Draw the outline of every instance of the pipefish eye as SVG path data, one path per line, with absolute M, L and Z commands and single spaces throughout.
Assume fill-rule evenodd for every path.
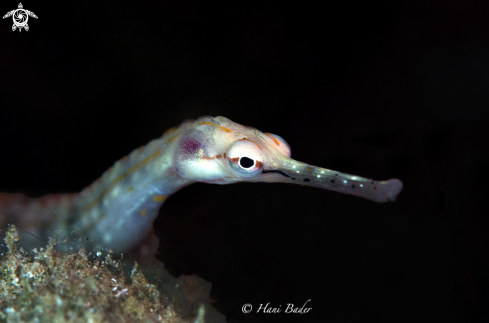
M 261 172 L 263 165 L 263 157 L 262 148 L 258 144 L 253 141 L 245 139 L 241 139 L 232 144 L 227 153 L 227 157 L 228 163 L 231 169 L 237 174 L 244 177 L 251 177 Z

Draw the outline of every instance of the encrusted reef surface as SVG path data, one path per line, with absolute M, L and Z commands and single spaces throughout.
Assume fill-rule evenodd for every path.
M 7 251 L 0 255 L 0 322 L 168 322 L 202 323 L 207 322 L 225 322 L 224 317 L 211 306 L 209 297 L 210 285 L 196 276 L 188 276 L 177 279 L 163 272 L 157 285 L 149 283 L 135 263 L 128 279 L 124 274 L 123 259 L 113 260 L 111 251 L 103 253 L 98 251 L 96 255 L 87 254 L 83 248 L 76 253 L 69 254 L 54 250 L 55 241 L 51 239 L 47 247 L 28 252 L 17 246 L 18 234 L 14 226 L 10 226 L 6 231 L 5 240 Z

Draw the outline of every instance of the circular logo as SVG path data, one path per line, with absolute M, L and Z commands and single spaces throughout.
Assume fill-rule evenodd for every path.
M 15 24 L 18 26 L 16 27 L 21 27 L 25 26 L 28 20 L 28 16 L 25 10 L 21 9 L 17 9 L 13 15 L 13 19 Z

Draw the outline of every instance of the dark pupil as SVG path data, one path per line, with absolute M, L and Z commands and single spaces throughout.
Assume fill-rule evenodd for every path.
M 253 166 L 254 164 L 254 160 L 247 157 L 241 157 L 239 161 L 240 166 L 244 168 L 249 168 Z

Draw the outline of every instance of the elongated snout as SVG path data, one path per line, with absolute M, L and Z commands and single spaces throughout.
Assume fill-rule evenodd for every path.
M 321 188 L 335 191 L 360 197 L 381 203 L 394 201 L 403 188 L 402 182 L 398 179 L 391 179 L 382 181 L 378 181 L 371 179 L 314 166 L 291 159 L 284 156 L 280 162 L 274 164 L 275 168 L 271 169 L 264 169 L 262 172 L 262 178 L 258 181 L 270 182 L 292 183 Z

